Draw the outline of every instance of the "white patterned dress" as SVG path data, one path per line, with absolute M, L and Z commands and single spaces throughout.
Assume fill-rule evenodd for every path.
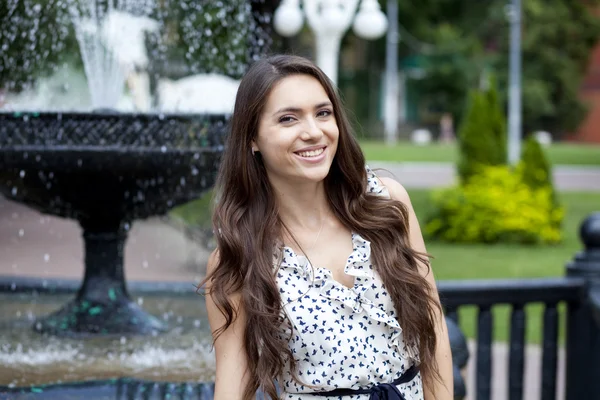
M 282 383 L 285 400 L 315 400 L 319 399 L 368 400 L 369 394 L 323 397 L 311 395 L 313 391 L 330 391 L 338 388 L 353 389 L 367 389 L 378 383 L 390 383 L 401 376 L 414 362 L 403 340 L 402 330 L 395 317 L 396 313 L 391 299 L 384 287 L 381 279 L 372 266 L 370 243 L 359 235 L 352 233 L 353 251 L 345 264 L 345 273 L 355 277 L 354 288 L 349 288 L 333 279 L 331 272 L 325 268 L 312 268 L 305 256 L 295 254 L 289 247 L 283 247 L 283 254 L 277 275 L 277 281 L 284 310 L 294 327 L 289 346 L 297 363 L 299 378 L 305 383 L 320 387 L 316 389 L 297 384 L 287 372 Z M 423 400 L 421 377 L 419 373 L 412 381 L 396 386 L 407 400 Z M 372 171 L 367 167 L 369 191 L 389 197 L 389 193 Z

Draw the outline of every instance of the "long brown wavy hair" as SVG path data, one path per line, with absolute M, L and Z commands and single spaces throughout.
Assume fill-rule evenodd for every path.
M 240 294 L 240 307 L 246 316 L 244 342 L 249 378 L 244 394 L 246 400 L 254 399 L 256 391 L 260 388 L 274 400 L 277 396 L 275 381 L 280 380 L 286 368 L 291 368 L 292 375 L 297 379 L 296 364 L 288 345 L 289 338 L 282 334 L 282 324 L 287 323 L 275 277 L 277 270 L 274 259 L 281 250 L 278 246 L 284 229 L 278 215 L 278 206 L 264 166 L 259 155 L 253 156 L 250 143 L 258 134 L 259 121 L 270 92 L 279 81 L 290 75 L 305 74 L 318 79 L 330 99 L 339 130 L 338 148 L 328 175 L 324 181 L 329 205 L 334 215 L 348 228 L 371 242 L 373 263 L 392 299 L 407 344 L 417 348 L 424 383 L 440 377 L 434 358 L 436 346 L 435 312 L 439 307 L 432 294 L 432 288 L 418 270 L 419 261 L 430 267 L 426 255 L 415 252 L 409 244 L 408 208 L 401 202 L 368 193 L 364 156 L 353 135 L 339 97 L 326 75 L 309 60 L 297 56 L 279 55 L 254 62 L 240 83 L 225 149 L 217 179 L 213 219 L 218 251 L 218 262 L 212 273 L 206 277 L 203 283 L 210 281 L 210 294 L 227 322 L 214 332 L 214 340 L 237 319 L 238 311 L 230 301 L 231 295 Z

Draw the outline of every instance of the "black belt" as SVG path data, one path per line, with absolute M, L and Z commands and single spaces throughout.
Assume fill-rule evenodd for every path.
M 408 369 L 397 379 L 390 383 L 379 384 L 367 389 L 337 389 L 325 392 L 315 392 L 310 394 L 317 396 L 347 396 L 363 394 L 370 394 L 370 400 L 405 400 L 405 398 L 395 386 L 409 382 L 420 372 L 418 366 L 414 365 Z

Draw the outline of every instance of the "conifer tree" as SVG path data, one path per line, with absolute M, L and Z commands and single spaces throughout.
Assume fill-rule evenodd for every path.
M 479 167 L 485 165 L 501 165 L 506 164 L 507 147 L 506 142 L 506 127 L 505 118 L 500 105 L 495 85 L 491 85 L 491 88 L 486 91 L 475 90 L 470 93 L 470 99 L 467 112 L 458 133 L 459 145 L 459 153 L 458 172 L 462 183 L 466 182 L 472 175 L 476 173 Z

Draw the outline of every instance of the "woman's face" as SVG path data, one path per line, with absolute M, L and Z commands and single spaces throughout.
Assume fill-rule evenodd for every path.
M 327 176 L 337 149 L 339 132 L 331 101 L 319 81 L 312 76 L 301 74 L 288 76 L 279 81 L 272 89 L 259 121 L 258 134 L 252 144 L 254 149 L 260 152 L 270 180 L 274 183 L 278 181 L 315 182 L 321 181 Z

